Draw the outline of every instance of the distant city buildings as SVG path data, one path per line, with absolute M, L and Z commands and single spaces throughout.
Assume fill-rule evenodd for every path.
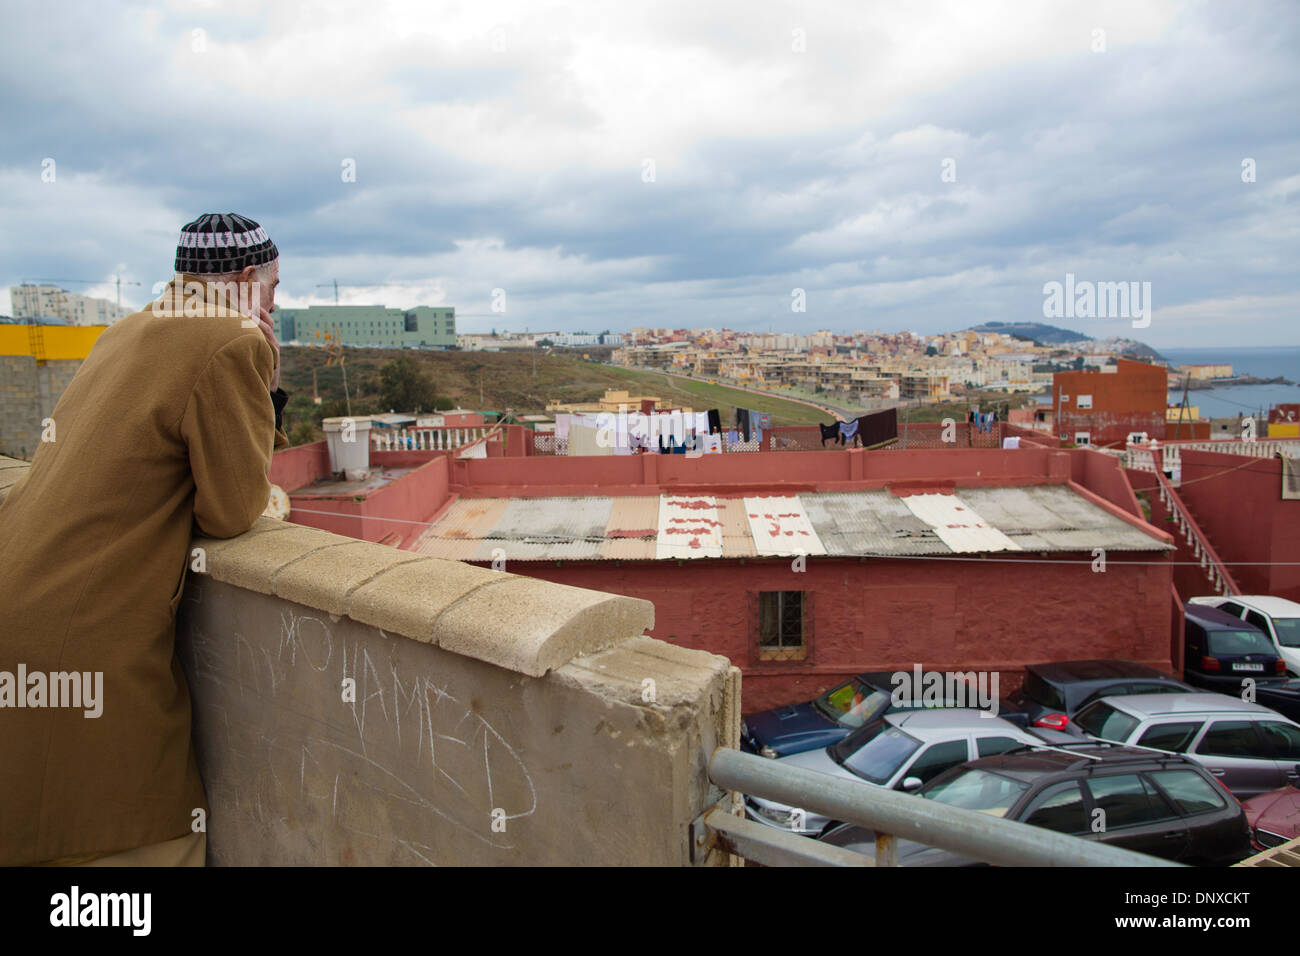
M 388 348 L 447 348 L 457 344 L 454 307 L 419 307 L 404 309 L 359 305 L 316 305 L 303 308 L 279 308 L 272 314 L 277 338 L 285 344 L 324 344 L 326 334 L 336 335 L 344 346 Z
M 1141 343 L 1121 338 L 1045 344 L 1002 332 L 971 329 L 929 336 L 910 331 L 886 333 L 879 330 L 836 333 L 824 330 L 809 334 L 740 332 L 726 329 L 658 329 L 638 327 L 627 332 L 624 346 L 613 353 L 613 362 L 632 367 L 656 368 L 714 381 L 823 396 L 828 400 L 878 407 L 901 401 L 923 403 L 960 401 L 973 391 L 1042 394 L 1051 389 L 1053 373 L 1114 365 L 1115 359 L 1150 354 Z
M 1178 372 L 1188 375 L 1194 380 L 1207 380 L 1231 378 L 1233 374 L 1233 366 L 1229 364 L 1191 364 L 1178 366 Z
M 109 300 L 77 294 L 49 284 L 26 283 L 10 287 L 11 309 L 14 319 L 53 321 L 79 326 L 109 325 L 131 313 L 133 309 L 118 305 Z
M 553 347 L 579 347 L 589 345 L 622 345 L 624 338 L 621 334 L 606 332 L 599 333 L 545 331 L 516 333 L 502 332 L 461 334 L 457 338 L 458 347 L 465 350 L 482 350 L 486 351 Z

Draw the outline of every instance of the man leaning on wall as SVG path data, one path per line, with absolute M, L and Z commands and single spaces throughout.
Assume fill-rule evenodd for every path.
M 175 614 L 182 594 L 193 532 L 224 539 L 247 531 L 269 503 L 268 473 L 274 448 L 287 446 L 281 416 L 287 396 L 279 387 L 278 345 L 270 322 L 279 265 L 277 247 L 255 221 L 232 213 L 204 215 L 183 227 L 176 252 L 175 277 L 158 301 L 106 328 L 60 398 L 30 467 L 0 508 L 0 865 L 204 865 L 207 806 L 191 743 L 190 695 L 174 649 Z

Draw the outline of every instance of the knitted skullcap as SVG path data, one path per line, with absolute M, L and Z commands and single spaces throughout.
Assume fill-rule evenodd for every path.
M 234 213 L 202 215 L 182 228 L 176 252 L 175 272 L 203 275 L 221 274 L 242 271 L 245 267 L 262 265 L 278 258 L 278 250 L 265 231 L 257 222 Z

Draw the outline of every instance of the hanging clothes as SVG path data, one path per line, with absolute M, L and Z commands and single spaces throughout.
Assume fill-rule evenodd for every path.
M 847 422 L 843 421 L 838 423 L 839 432 L 841 439 L 841 443 L 851 442 L 858 433 L 860 419 L 855 419 Z
M 748 409 L 740 408 L 736 408 L 736 422 L 738 430 L 743 437 L 744 441 L 749 442 L 751 431 L 750 414 Z
M 711 409 L 707 412 L 708 434 L 717 434 L 721 432 L 720 412 L 716 409 Z
M 863 447 L 870 448 L 876 447 L 898 439 L 897 416 L 897 411 L 894 407 L 857 418 L 859 441 Z
M 668 424 L 673 444 L 675 445 L 684 443 L 686 432 L 682 412 L 679 410 L 674 410 L 668 414 Z

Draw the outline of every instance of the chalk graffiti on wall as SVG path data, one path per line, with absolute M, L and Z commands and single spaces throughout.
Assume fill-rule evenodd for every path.
M 534 783 L 517 750 L 488 719 L 479 700 L 463 701 L 418 663 L 437 654 L 433 649 L 377 629 L 377 639 L 337 637 L 322 616 L 281 607 L 279 632 L 211 634 L 211 621 L 196 613 L 190 623 L 189 657 L 196 711 L 205 714 L 201 729 L 209 745 L 207 765 L 221 770 L 206 782 L 216 827 L 223 811 L 243 814 L 266 826 L 336 826 L 347 833 L 397 843 L 425 863 L 435 863 L 435 847 L 448 827 L 498 849 L 511 849 L 509 822 L 533 815 L 537 804 Z M 235 710 L 233 704 L 250 695 L 262 702 Z M 345 681 L 352 681 L 352 699 L 344 700 Z

